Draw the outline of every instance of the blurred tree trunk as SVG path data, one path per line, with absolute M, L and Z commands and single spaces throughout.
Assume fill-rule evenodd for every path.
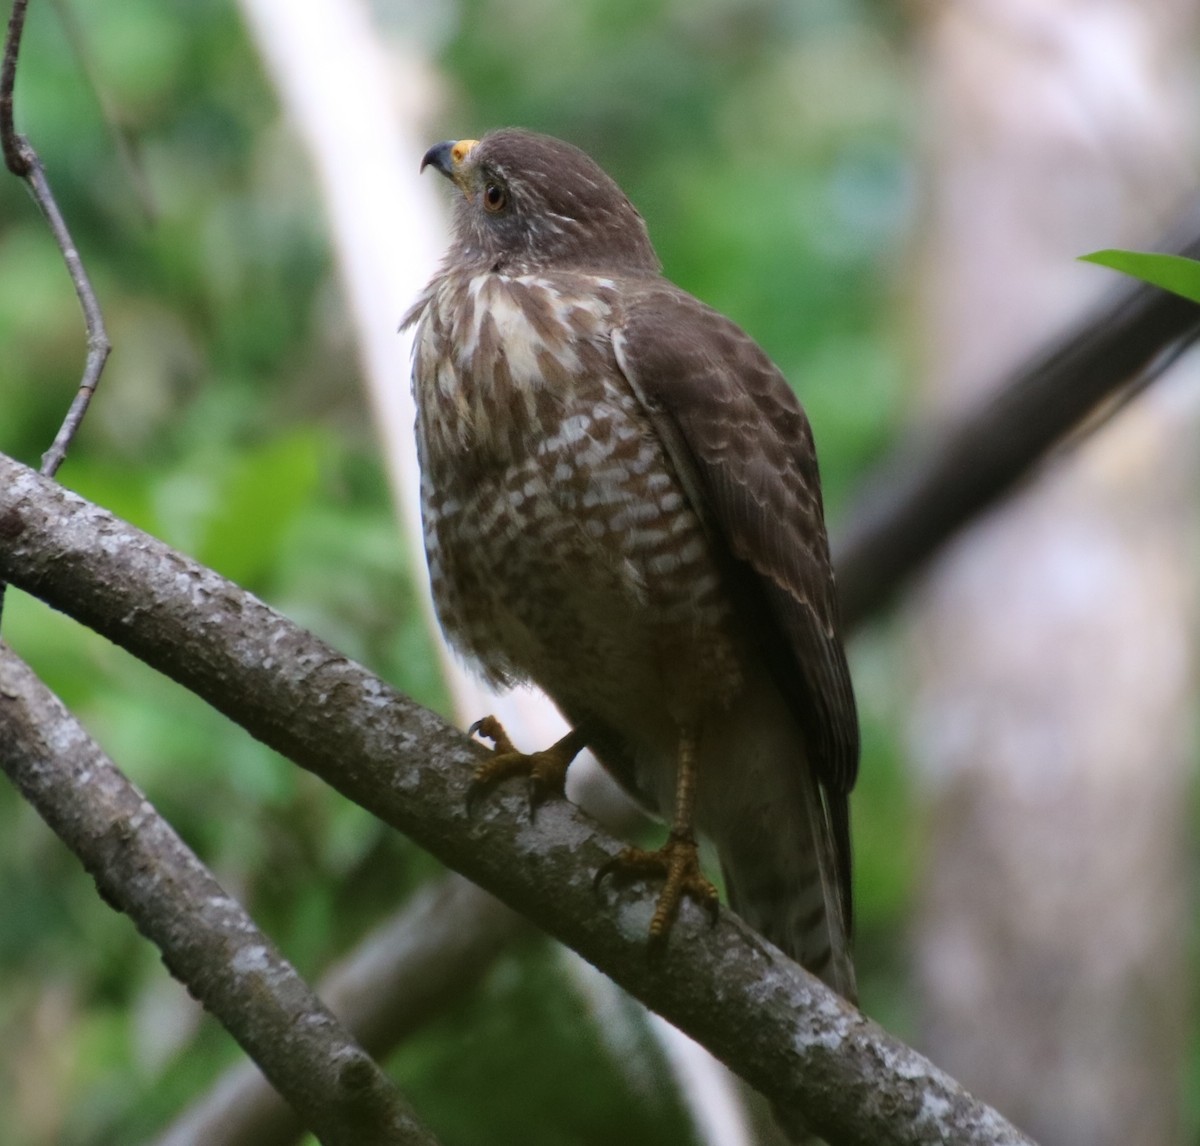
M 971 530 L 927 579 L 912 612 L 917 668 L 911 747 L 927 784 L 930 843 L 915 942 L 930 1056 L 1046 1146 L 1173 1143 L 1181 1140 L 1180 1083 L 1187 1026 L 1187 775 L 1192 746 L 1194 580 L 1189 541 L 1196 379 L 1177 372 L 1002 510 Z M 1168 226 L 1183 193 L 1194 190 L 1195 4 L 1184 0 L 977 0 L 929 7 L 920 35 L 931 163 L 919 306 L 927 416 L 978 399 L 982 387 L 1112 281 L 1072 260 L 1095 248 L 1153 243 Z

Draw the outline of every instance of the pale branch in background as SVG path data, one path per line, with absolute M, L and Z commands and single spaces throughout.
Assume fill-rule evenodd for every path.
M 895 1039 L 754 934 L 733 914 L 723 909 L 714 929 L 697 909 L 684 908 L 664 959 L 648 960 L 644 939 L 654 900 L 635 889 L 607 889 L 599 910 L 593 876 L 622 846 L 564 801 L 543 806 L 531 823 L 524 791 L 500 791 L 472 818 L 465 809 L 469 779 L 486 750 L 224 578 L 11 460 L 0 456 L 0 575 L 106 636 L 197 694 L 267 744 L 297 762 L 569 945 L 635 996 L 702 1043 L 772 1100 L 804 1111 L 812 1127 L 833 1143 L 893 1146 L 922 1142 L 1014 1146 L 1030 1140 L 910 1048 Z
M 526 688 L 497 693 L 448 650 L 433 614 L 420 518 L 409 334 L 396 336 L 399 320 L 433 273 L 448 241 L 447 204 L 438 187 L 417 177 L 418 160 L 435 137 L 430 134 L 448 87 L 430 47 L 412 28 L 378 20 L 378 10 L 361 0 L 238 0 L 240 8 L 288 123 L 310 161 L 362 369 L 361 379 L 375 425 L 412 576 L 456 721 L 463 728 L 484 714 L 495 714 L 518 744 L 551 744 L 567 732 L 566 723 L 546 696 Z M 680 1035 L 663 1023 L 648 1027 L 663 1046 L 699 1146 L 732 1146 L 741 1136 L 728 1133 L 731 1120 L 745 1122 L 735 1081 L 695 1055 L 671 1053 Z M 617 834 L 624 835 L 641 814 L 586 749 L 572 765 L 568 779 L 568 796 Z M 474 934 L 489 923 L 459 921 Z M 603 1026 L 593 1014 L 583 1022 Z
M 83 863 L 105 901 L 129 915 L 142 934 L 157 945 L 170 972 L 220 1020 L 326 1145 L 436 1146 L 434 1139 L 418 1125 L 390 1080 L 344 1029 L 247 915 L 65 709 L 9 647 L 0 642 L 0 765 L 20 792 Z

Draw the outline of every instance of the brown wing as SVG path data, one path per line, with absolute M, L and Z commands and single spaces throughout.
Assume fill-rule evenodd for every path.
M 738 599 L 757 632 L 777 683 L 791 703 L 804 732 L 813 767 L 825 793 L 845 889 L 849 888 L 849 847 L 846 798 L 857 776 L 859 733 L 854 698 L 838 627 L 836 595 L 824 523 L 816 454 L 807 418 L 786 380 L 757 344 L 732 322 L 669 283 L 661 281 L 629 291 L 625 321 L 612 337 L 619 365 L 655 422 L 693 503 L 716 540 L 727 550 Z

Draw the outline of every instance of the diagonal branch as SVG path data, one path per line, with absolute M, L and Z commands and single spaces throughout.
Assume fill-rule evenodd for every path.
M 106 901 L 129 915 L 142 933 L 160 948 L 169 970 L 223 1023 L 324 1143 L 355 1146 L 362 1143 L 435 1146 L 434 1140 L 414 1120 L 389 1079 L 341 1026 L 238 904 L 224 892 L 204 866 L 104 754 L 60 702 L 4 644 L 0 643 L 0 767 L 52 828 L 81 859 Z
M 1061 442 L 1109 404 L 1130 398 L 1155 379 L 1200 335 L 1200 306 L 1146 284 L 1122 284 L 1108 299 L 994 389 L 994 396 L 955 424 L 899 450 L 867 484 L 865 493 L 847 516 L 850 525 L 834 546 L 842 618 L 851 629 L 880 607 L 950 537 L 1006 494 Z M 1185 228 L 1187 239 L 1166 245 L 1171 251 L 1194 258 L 1200 257 L 1200 216 L 1198 211 Z
M 684 910 L 665 960 L 648 960 L 644 940 L 653 904 L 631 889 L 607 894 L 605 910 L 598 912 L 592 875 L 621 848 L 565 802 L 542 808 L 532 824 L 519 793 L 500 793 L 471 819 L 465 809 L 468 779 L 485 750 L 250 595 L 208 570 L 8 458 L 0 457 L 0 575 L 116 642 L 194 692 L 258 737 L 410 837 L 588 959 L 637 997 L 698 1040 L 774 1101 L 803 1110 L 813 1128 L 835 1143 L 892 1146 L 917 1142 L 1020 1144 L 1029 1140 L 940 1071 L 755 936 L 737 917 L 723 910 L 713 931 L 695 910 Z
M 431 1017 L 442 1012 L 478 980 L 519 933 L 529 930 L 522 919 L 479 888 L 456 875 L 448 875 L 422 888 L 394 917 L 380 926 L 318 984 L 318 993 L 369 1053 L 380 1059 Z M 157 1146 L 290 1146 L 301 1134 L 300 1122 L 252 1062 L 243 1062 L 231 1069 L 157 1139 Z

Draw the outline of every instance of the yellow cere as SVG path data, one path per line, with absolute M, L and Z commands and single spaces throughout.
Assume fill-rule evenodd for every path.
M 456 166 L 461 164 L 465 159 L 469 153 L 477 144 L 479 140 L 471 139 L 464 139 L 454 143 L 451 149 L 451 156 Z

